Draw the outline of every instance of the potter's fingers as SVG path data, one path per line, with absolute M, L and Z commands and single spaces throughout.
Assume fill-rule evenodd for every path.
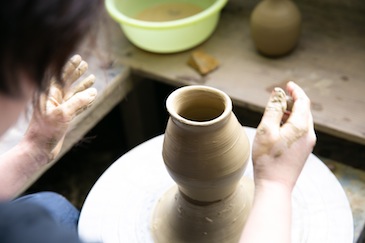
M 291 113 L 290 111 L 285 111 L 282 118 L 281 124 L 282 124 L 286 123 Z
M 297 84 L 293 81 L 289 81 L 286 86 L 286 89 L 290 95 L 291 96 L 296 99 L 301 96 L 306 96 L 306 95 L 303 89 Z
M 92 75 L 90 75 L 84 79 L 74 87 L 70 88 L 69 92 L 68 90 L 64 97 L 64 100 L 68 100 L 69 99 L 75 94 L 82 91 L 86 90 L 86 89 L 91 87 L 95 82 L 95 76 L 91 74 Z
M 294 124 L 299 124 L 311 122 L 313 121 L 310 108 L 310 100 L 301 87 L 294 83 L 294 82 L 290 81 L 287 85 L 287 89 L 290 94 L 293 98 L 294 101 L 290 117 L 289 116 L 288 121 L 292 122 Z
M 62 80 L 67 80 L 73 71 L 74 70 L 79 66 L 82 60 L 81 56 L 76 54 L 76 55 L 73 56 L 68 60 L 63 69 L 62 76 L 61 75 Z
M 279 88 L 275 88 L 272 92 L 259 126 L 257 127 L 255 139 L 254 143 L 258 144 L 262 147 L 265 147 L 266 145 L 271 146 L 270 143 L 274 143 L 278 136 L 280 128 L 283 115 L 286 109 L 286 96 L 284 91 Z
M 40 112 L 41 114 L 45 114 L 47 107 L 46 109 L 47 105 L 47 101 L 48 95 L 46 93 L 42 93 L 39 97 L 39 111 L 38 109 L 34 109 L 35 112 Z
M 298 139 L 308 134 L 308 132 L 312 133 L 314 131 L 313 126 L 313 119 L 310 108 L 310 101 L 308 97 L 302 89 L 297 85 L 293 82 L 289 82 L 287 86 L 288 91 L 292 96 L 294 100 L 293 108 L 291 113 L 286 123 L 282 127 L 282 134 L 289 139 L 288 141 L 294 139 L 292 138 Z
M 88 68 L 88 64 L 84 61 L 81 61 L 78 67 L 73 70 L 70 74 L 67 79 L 64 79 L 65 87 L 64 89 L 67 93 L 67 91 L 73 83 L 77 80 L 86 72 Z
M 294 123 L 289 120 L 284 124 L 281 130 L 281 136 L 284 142 L 285 141 L 287 142 L 286 143 L 289 148 L 295 143 L 300 140 L 301 140 L 300 145 L 302 150 L 304 151 L 308 149 L 307 153 L 312 152 L 312 150 L 316 143 L 316 136 L 313 123 L 312 116 L 310 115 L 309 114 L 307 122 L 295 123 Z
M 289 112 L 291 112 L 293 107 L 294 101 L 293 97 L 292 97 L 288 95 L 286 96 L 287 108 L 286 110 Z
M 63 101 L 63 92 L 61 87 L 57 84 L 52 84 L 50 87 L 48 95 L 48 100 L 52 100 L 56 102 L 55 103 L 61 104 Z
M 284 113 L 286 109 L 286 97 L 285 93 L 282 89 L 278 88 L 275 88 L 272 93 L 265 109 L 265 111 L 261 121 L 261 123 L 265 124 L 269 127 L 275 128 L 279 128 Z
M 49 91 L 45 101 L 45 112 L 49 111 L 54 108 L 58 106 L 63 103 L 62 94 L 62 90 L 56 85 L 52 84 Z
M 62 104 L 63 108 L 64 114 L 71 119 L 89 107 L 95 99 L 97 94 L 97 90 L 94 88 L 90 88 L 83 91 L 79 92 L 74 95 L 68 100 Z

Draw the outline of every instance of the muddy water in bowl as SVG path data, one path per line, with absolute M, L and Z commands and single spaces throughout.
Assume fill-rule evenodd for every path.
M 152 0 L 105 0 L 106 6 L 109 13 L 120 25 L 125 35 L 131 43 L 144 50 L 159 53 L 171 53 L 183 51 L 192 48 L 206 40 L 214 31 L 217 25 L 220 15 L 221 10 L 229 0 Z M 151 11 L 153 16 L 158 16 L 158 18 L 154 17 L 145 17 L 151 15 L 147 13 Z
M 167 21 L 171 21 L 184 18 L 195 15 L 203 10 L 202 8 L 194 4 L 188 3 L 162 3 L 151 7 L 144 10 L 135 16 L 135 18 L 140 20 L 147 21 L 162 22 Z

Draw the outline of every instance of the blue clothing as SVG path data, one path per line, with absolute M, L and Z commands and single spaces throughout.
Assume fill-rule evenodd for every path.
M 17 199 L 13 201 L 0 203 L 0 242 L 5 243 L 81 243 L 77 234 L 77 224 L 79 216 L 79 211 L 68 201 L 62 196 L 58 194 L 50 192 L 43 192 L 28 195 Z
M 66 198 L 59 194 L 52 192 L 41 192 L 37 193 L 26 195 L 14 200 L 14 203 L 25 203 L 27 202 L 34 203 L 44 208 L 56 222 L 76 232 L 77 230 L 77 226 L 80 213 Z

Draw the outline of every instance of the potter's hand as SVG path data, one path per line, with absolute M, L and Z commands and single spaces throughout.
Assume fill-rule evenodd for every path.
M 68 127 L 73 118 L 89 107 L 96 97 L 97 92 L 95 88 L 91 88 L 95 80 L 95 76 L 91 75 L 80 81 L 79 83 L 72 85 L 86 72 L 88 65 L 79 55 L 74 55 L 66 64 L 62 73 L 62 77 L 64 84 L 64 88 L 55 82 L 52 83 L 48 94 L 42 94 L 40 98 L 40 109 L 35 108 L 34 113 L 25 137 L 34 143 L 47 154 L 50 160 L 54 159 L 60 151 Z
M 253 145 L 252 157 L 254 165 L 255 181 L 256 187 L 269 182 L 283 185 L 291 191 L 293 188 L 310 153 L 311 153 L 316 141 L 316 138 L 313 126 L 313 120 L 310 108 L 310 100 L 299 86 L 292 82 L 288 82 L 287 87 L 288 94 L 293 97 L 294 102 L 291 114 L 284 124 L 281 124 L 285 109 L 285 97 L 279 92 L 274 90 L 271 96 L 260 124 L 257 129 Z
M 292 195 L 292 191 L 306 161 L 314 146 L 316 139 L 313 126 L 313 121 L 310 109 L 310 101 L 302 89 L 292 81 L 287 84 L 287 90 L 294 102 L 291 113 L 288 117 L 283 115 L 286 109 L 286 97 L 282 90 L 276 88 L 272 93 L 261 122 L 257 129 L 253 145 L 252 156 L 254 168 L 255 190 L 254 200 L 250 214 L 246 222 L 240 243 L 264 243 L 268 242 L 283 243 L 291 243 Z M 256 234 L 259 228 L 261 234 Z

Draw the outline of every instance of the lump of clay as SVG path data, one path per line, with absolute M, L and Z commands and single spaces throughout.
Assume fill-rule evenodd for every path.
M 199 51 L 195 51 L 192 53 L 188 62 L 188 64 L 196 70 L 202 75 L 205 75 L 219 67 L 219 63 L 215 58 L 208 54 L 200 50 Z

